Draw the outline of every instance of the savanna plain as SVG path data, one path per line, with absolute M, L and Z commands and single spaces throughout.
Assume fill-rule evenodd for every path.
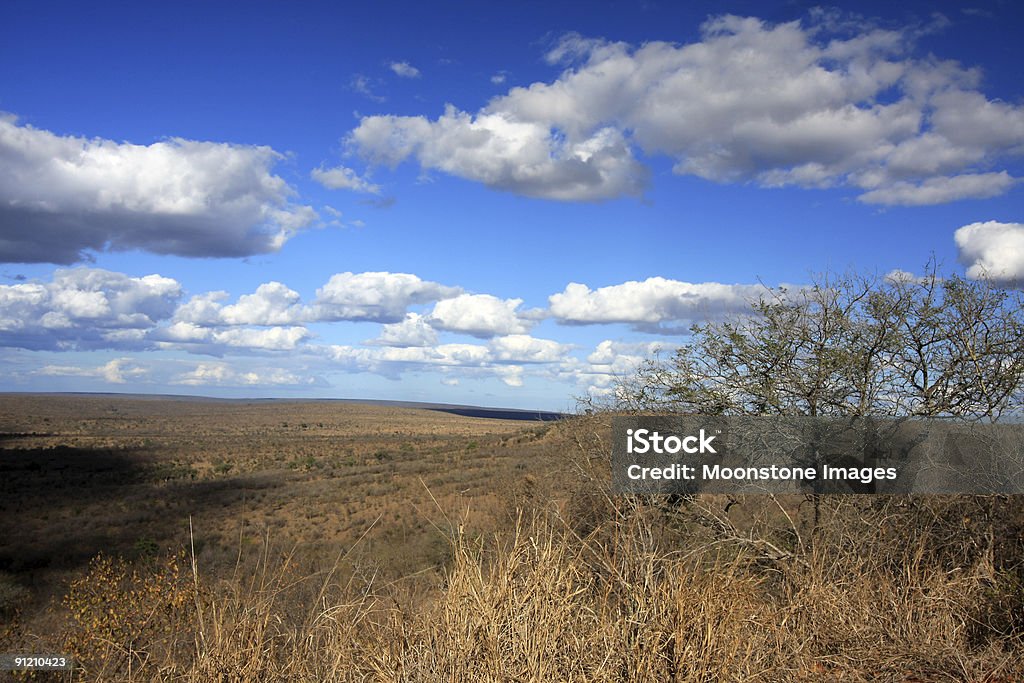
M 179 681 L 970 681 L 992 683 L 1024 680 L 1024 502 L 1018 497 L 817 495 L 638 498 L 610 494 L 611 411 L 551 421 L 485 418 L 427 409 L 333 401 L 230 401 L 164 397 L 0 394 L 0 653 L 73 655 L 77 667 L 71 672 L 0 672 L 16 680 Z

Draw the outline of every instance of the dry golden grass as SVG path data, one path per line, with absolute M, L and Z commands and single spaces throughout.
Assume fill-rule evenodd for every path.
M 219 401 L 93 396 L 0 395 L 0 651 L 29 643 L 31 634 L 52 634 L 60 628 L 60 599 L 99 553 L 135 561 L 178 551 L 192 543 L 209 580 L 252 569 L 268 536 L 306 572 L 314 574 L 362 538 L 343 569 L 363 571 L 391 579 L 439 567 L 450 558 L 447 541 L 435 526 L 447 515 L 470 508 L 476 532 L 494 531 L 507 517 L 508 495 L 522 489 L 531 469 L 551 457 L 544 444 L 547 427 L 538 423 L 464 417 L 435 411 L 340 402 Z
M 269 469 L 287 483 L 252 507 L 207 505 L 199 515 L 222 511 L 221 524 L 240 523 L 262 504 L 320 520 L 328 514 L 312 491 L 326 498 L 343 481 L 361 496 L 350 510 L 368 520 L 318 544 L 303 536 L 317 527 L 291 521 L 208 541 L 192 552 L 205 524 L 198 514 L 195 536 L 184 538 L 185 556 L 160 547 L 128 561 L 102 559 L 69 568 L 63 605 L 50 609 L 51 639 L 22 627 L 18 642 L 74 650 L 81 666 L 74 678 L 92 681 L 701 681 L 963 681 L 995 683 L 1024 680 L 1024 517 L 1020 500 L 995 498 L 767 497 L 640 500 L 608 495 L 606 418 L 574 419 L 543 430 L 531 425 L 453 420 L 435 433 L 428 416 L 391 414 L 383 428 L 371 411 L 330 447 L 357 450 L 357 463 L 343 468 Z M 247 487 L 258 469 L 244 475 L 206 470 L 171 489 L 177 493 L 223 479 Z M 214 418 L 197 415 L 186 441 L 213 427 Z M 300 430 L 277 447 L 313 448 Z M 141 477 L 136 495 L 154 495 L 161 487 Z M 324 429 L 346 418 L 323 412 Z M 412 562 L 427 537 L 434 545 Z M 439 453 L 419 440 L 446 444 Z M 382 463 L 372 449 L 394 453 Z M 416 443 L 411 454 L 395 444 Z
M 168 643 L 167 633 L 141 637 L 113 646 L 106 637 L 83 673 L 87 680 L 392 681 L 1017 681 L 1024 673 L 1019 635 L 971 644 L 969 624 L 976 618 L 979 598 L 991 581 L 991 568 L 982 563 L 962 572 L 948 572 L 913 561 L 894 573 L 873 569 L 857 554 L 811 554 L 802 562 L 767 569 L 746 552 L 726 553 L 711 545 L 681 555 L 653 543 L 656 512 L 625 508 L 609 543 L 575 536 L 554 514 L 521 521 L 506 533 L 485 540 L 471 539 L 456 529 L 452 539 L 453 562 L 430 595 L 410 595 L 401 585 L 338 579 L 337 573 L 295 578 L 286 561 L 272 567 L 264 563 L 245 579 L 208 586 L 201 580 L 193 587 L 195 601 L 179 601 L 179 587 L 168 588 L 180 629 Z

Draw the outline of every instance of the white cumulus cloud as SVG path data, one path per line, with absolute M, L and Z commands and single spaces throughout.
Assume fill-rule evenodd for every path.
M 495 368 L 495 373 L 502 382 L 511 387 L 522 387 L 524 383 L 523 380 L 523 367 L 514 365 L 507 365 Z
M 436 330 L 430 326 L 422 315 L 415 313 L 408 313 L 403 321 L 396 323 L 382 325 L 381 335 L 372 342 L 380 345 L 400 347 L 425 347 L 437 345 L 438 338 Z
M 730 285 L 715 283 L 691 283 L 659 277 L 653 277 L 643 281 L 631 281 L 594 290 L 581 283 L 570 283 L 564 291 L 549 297 L 550 313 L 561 322 L 571 324 L 628 323 L 645 331 L 677 331 L 680 324 L 698 322 L 719 317 L 724 314 L 748 311 L 752 301 L 756 301 L 768 291 L 762 285 Z
M 237 303 L 223 307 L 220 312 L 220 319 L 225 323 L 231 325 L 286 325 L 300 321 L 306 316 L 300 304 L 300 295 L 280 282 L 273 281 L 259 285 L 254 293 L 240 296 Z
M 531 322 L 521 317 L 517 310 L 522 303 L 522 299 L 512 299 L 504 300 L 494 296 L 485 294 L 462 294 L 455 297 L 438 301 L 427 318 L 429 324 L 437 329 L 463 333 L 482 338 L 489 338 L 494 336 L 524 334 L 530 330 Z
M 232 328 L 216 331 L 211 334 L 211 338 L 214 342 L 228 346 L 256 350 L 283 351 L 295 349 L 298 343 L 308 337 L 310 333 L 306 328 L 299 326 L 290 327 L 246 328 Z
M 1024 107 L 987 98 L 980 90 L 981 71 L 932 56 L 917 56 L 915 43 L 925 29 L 884 30 L 865 23 L 855 29 L 827 13 L 815 12 L 808 21 L 774 24 L 755 18 L 720 16 L 704 23 L 699 40 L 686 44 L 652 41 L 638 47 L 569 34 L 548 55 L 548 62 L 567 66 L 555 80 L 512 88 L 474 113 L 449 106 L 439 117 L 380 115 L 364 117 L 348 137 L 351 145 L 371 162 L 395 165 L 411 158 L 421 166 L 524 195 L 563 200 L 596 200 L 641 193 L 649 173 L 636 152 L 670 158 L 675 172 L 721 182 L 753 182 L 764 186 L 851 187 L 862 192 L 861 201 L 916 206 L 1005 193 L 1014 180 L 1000 164 L 1024 152 Z
M 373 162 L 394 165 L 413 155 L 425 169 L 436 169 L 493 187 L 529 196 L 563 200 L 600 199 L 616 196 L 640 194 L 649 173 L 632 155 L 623 133 L 611 127 L 601 128 L 577 139 L 566 138 L 547 123 L 521 120 L 506 112 L 482 112 L 472 115 L 449 106 L 441 117 L 433 122 L 424 117 L 382 116 L 365 117 L 349 137 L 362 153 Z
M 270 170 L 282 156 L 269 147 L 195 141 L 177 138 L 145 145 L 60 135 L 19 123 L 10 115 L 0 115 L 0 261 L 71 263 L 83 258 L 86 250 L 116 250 L 141 249 L 156 253 L 186 256 L 244 256 L 278 250 L 292 235 L 314 222 L 318 214 L 310 207 L 293 203 L 294 189 Z
M 138 346 L 146 331 L 171 316 L 181 296 L 181 286 L 176 280 L 155 274 L 137 277 L 95 268 L 57 269 L 50 282 L 0 285 L 0 344 L 33 349 L 77 349 Z
M 149 370 L 130 358 L 117 358 L 101 366 L 89 368 L 73 366 L 45 365 L 33 374 L 48 376 L 70 376 L 99 378 L 110 384 L 124 384 L 130 381 L 138 381 L 149 374 Z
M 551 376 L 561 364 L 565 363 L 573 346 L 550 340 L 515 334 L 493 338 L 486 344 L 447 343 L 428 346 L 381 346 L 363 347 L 336 345 L 319 348 L 320 352 L 340 367 L 353 372 L 370 372 L 397 379 L 405 372 L 442 372 L 446 384 L 457 385 L 459 377 L 493 377 L 513 387 L 522 386 L 530 368 L 529 374 Z
M 398 325 L 404 323 L 409 306 L 426 304 L 460 294 L 461 289 L 423 280 L 414 274 L 382 272 L 344 273 L 333 274 L 326 283 L 316 291 L 316 297 L 309 303 L 303 303 L 300 294 L 282 283 L 274 281 L 262 284 L 253 293 L 240 296 L 235 304 L 224 304 L 229 294 L 221 290 L 196 294 L 176 310 L 174 321 L 208 327 L 242 325 L 278 326 L 312 322 L 371 321 Z M 398 327 L 387 327 L 386 334 L 398 334 Z M 423 325 L 418 321 L 409 325 Z
M 578 362 L 575 358 L 563 363 L 563 373 L 572 379 L 580 386 L 584 387 L 587 393 L 595 397 L 611 395 L 615 382 L 633 376 L 644 362 L 657 356 L 665 351 L 665 346 L 657 342 L 625 342 L 613 340 L 604 340 L 597 345 L 594 351 L 587 356 L 585 362 Z
M 359 320 L 397 323 L 404 319 L 408 307 L 415 304 L 424 304 L 455 296 L 462 292 L 458 288 L 441 285 L 435 282 L 421 280 L 418 276 L 406 273 L 372 272 L 357 273 L 346 272 L 333 275 L 325 285 L 317 290 L 314 306 L 317 320 Z
M 998 282 L 1019 285 L 1024 282 L 1024 224 L 989 221 L 969 224 L 958 229 L 955 234 L 955 239 L 959 253 L 959 259 L 967 268 L 967 276 L 974 278 L 988 277 Z
M 535 338 L 528 335 L 516 334 L 493 338 L 488 344 L 494 361 L 522 363 L 557 363 L 565 359 L 573 347 L 553 340 Z
M 315 383 L 315 378 L 301 376 L 285 369 L 273 368 L 240 369 L 223 362 L 206 362 L 197 364 L 192 370 L 180 374 L 172 379 L 170 383 L 192 386 L 307 386 Z
M 195 295 L 177 309 L 174 314 L 174 322 L 206 327 L 242 325 L 275 326 L 307 322 L 312 316 L 311 310 L 302 304 L 298 293 L 279 282 L 272 281 L 258 286 L 254 293 L 240 296 L 235 304 L 222 304 L 229 294 L 223 291 L 207 292 Z

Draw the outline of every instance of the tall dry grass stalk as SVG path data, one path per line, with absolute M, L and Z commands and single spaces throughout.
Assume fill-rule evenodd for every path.
M 131 639 L 98 649 L 78 676 L 83 680 L 488 682 L 495 681 L 593 681 L 709 683 L 716 681 L 969 681 L 975 683 L 1024 682 L 1024 572 L 1013 520 L 998 513 L 1013 506 L 989 499 L 914 499 L 831 497 L 814 499 L 813 522 L 801 516 L 801 498 L 780 498 L 648 500 L 608 495 L 606 464 L 592 454 L 604 452 L 602 432 L 581 421 L 566 428 L 566 451 L 580 450 L 573 466 L 581 486 L 569 495 L 517 514 L 506 531 L 481 539 L 456 522 L 439 531 L 449 536 L 451 558 L 443 570 L 384 585 L 343 556 L 326 572 L 304 572 L 288 554 L 276 560 L 267 541 L 256 567 L 216 585 L 204 582 L 201 566 L 185 581 L 167 583 L 175 612 L 160 622 L 174 627 L 92 631 L 79 623 L 74 642 L 89 642 L 90 634 Z M 88 603 L 99 613 L 117 597 L 93 592 Z
M 1024 677 L 1019 636 L 971 644 L 971 625 L 994 577 L 985 557 L 967 570 L 947 571 L 929 564 L 920 548 L 896 571 L 875 557 L 853 552 L 811 551 L 804 560 L 767 566 L 753 553 L 712 543 L 697 551 L 659 547 L 653 528 L 658 512 L 638 506 L 630 514 L 623 512 L 611 533 L 579 537 L 555 514 L 521 518 L 509 533 L 488 540 L 474 539 L 457 529 L 452 539 L 453 561 L 431 597 L 414 599 L 397 584 L 377 586 L 352 574 L 342 582 L 335 571 L 316 577 L 294 577 L 287 556 L 274 566 L 269 552 L 252 575 L 215 589 L 199 585 L 197 595 L 205 610 L 186 609 L 191 619 L 177 636 L 192 643 L 192 655 L 183 657 L 181 648 L 166 648 L 163 661 L 154 652 L 131 672 L 106 662 L 82 673 L 84 679 L 100 680 L 257 681 L 759 681 L 1014 681 Z

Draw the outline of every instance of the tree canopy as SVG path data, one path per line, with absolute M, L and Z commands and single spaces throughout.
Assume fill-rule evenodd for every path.
M 1021 294 L 986 278 L 970 280 L 955 274 L 945 275 L 933 261 L 921 277 L 899 272 L 882 277 L 853 274 L 823 274 L 806 287 L 771 289 L 752 305 L 750 313 L 694 326 L 690 340 L 669 359 L 652 359 L 618 386 L 617 402 L 620 408 L 728 415 L 905 416 L 947 417 L 993 421 L 1024 407 L 1024 308 Z

